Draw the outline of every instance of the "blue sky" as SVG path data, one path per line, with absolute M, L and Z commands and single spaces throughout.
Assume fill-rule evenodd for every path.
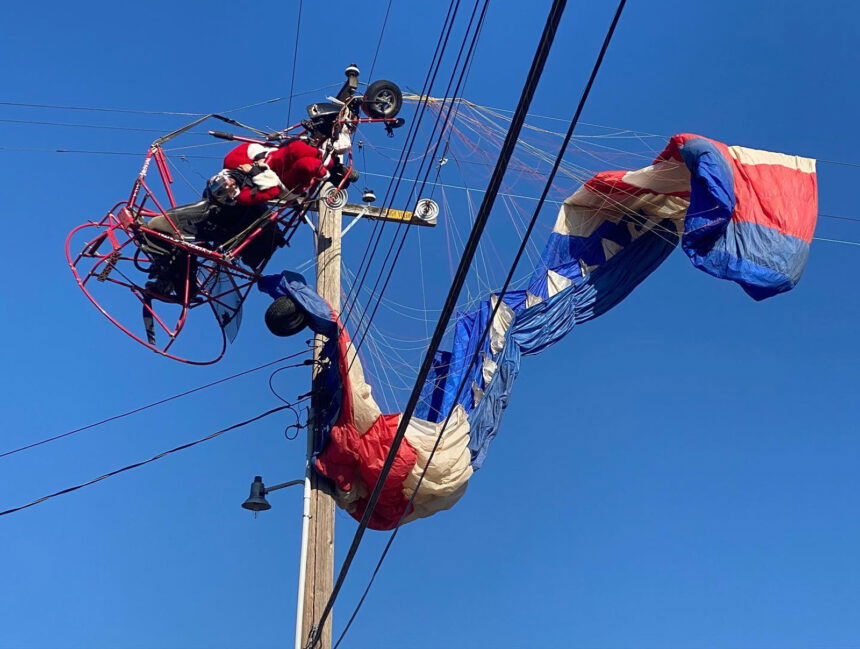
M 804 278 L 794 292 L 755 304 L 736 287 L 697 272 L 677 253 L 617 309 L 575 331 L 549 353 L 526 360 L 498 439 L 464 499 L 452 511 L 405 526 L 344 646 L 393 648 L 566 646 L 588 648 L 712 647 L 787 648 L 860 647 L 860 520 L 857 515 L 858 471 L 858 246 L 816 240 Z M 292 643 L 301 502 L 297 489 L 272 493 L 273 510 L 255 519 L 239 507 L 255 473 L 271 483 L 297 478 L 302 472 L 303 442 L 284 440 L 285 419 L 271 418 L 175 456 L 0 520 L 0 648 L 274 647 Z M 0 122 L 0 158 L 6 244 L 2 264 L 2 451 L 64 431 L 297 351 L 303 341 L 273 339 L 262 326 L 263 296 L 250 298 L 241 333 L 222 364 L 204 368 L 173 364 L 135 345 L 101 318 L 75 287 L 62 252 L 67 231 L 124 198 L 142 160 L 136 156 L 50 153 L 55 148 L 142 153 L 156 133 Z M 582 120 L 654 135 L 690 131 L 735 144 L 858 164 L 856 10 L 848 3 L 630 2 Z M 8 7 L 0 45 L 6 65 L 0 101 L 207 113 L 289 95 L 296 3 L 47 3 Z M 277 405 L 263 371 L 107 426 L 0 460 L 0 508 L 4 509 L 155 454 Z M 404 403 L 410 368 L 398 379 L 387 342 L 408 359 L 418 357 L 430 318 L 403 316 L 439 308 L 450 277 L 447 262 L 470 223 L 461 196 L 438 229 L 411 237 L 379 318 L 378 346 L 367 349 L 369 373 L 394 409 Z M 549 2 L 521 3 L 493 1 L 464 96 L 484 106 L 514 108 Z M 386 4 L 305 6 L 295 90 L 305 91 L 338 82 L 348 62 L 369 69 Z M 569 118 L 614 9 L 609 3 L 570 3 L 532 111 Z M 374 75 L 420 89 L 447 3 L 395 0 Z M 0 119 L 94 124 L 169 131 L 186 117 L 41 109 L 0 105 Z M 819 165 L 820 212 L 860 219 L 855 199 L 860 167 Z M 386 537 L 375 532 L 366 539 L 334 615 L 337 631 L 353 608 Z M 860 223 L 821 218 L 816 237 L 860 242 Z M 507 216 L 493 217 L 487 238 L 503 261 L 515 244 Z M 355 272 L 371 228 L 361 223 L 347 236 L 346 266 Z M 296 268 L 311 255 L 305 234 L 270 267 Z M 470 278 L 469 294 L 500 281 L 504 268 L 489 261 Z M 276 380 L 285 396 L 307 391 L 307 372 L 287 369 Z M 286 101 L 240 114 L 265 124 L 285 122 Z M 635 166 L 657 140 L 629 140 L 620 161 Z M 339 559 L 356 524 L 340 512 L 337 519 Z M 217 159 L 192 161 L 204 175 L 217 169 Z M 389 147 L 403 143 L 369 132 L 368 141 Z M 384 175 L 394 164 L 377 155 L 371 167 Z

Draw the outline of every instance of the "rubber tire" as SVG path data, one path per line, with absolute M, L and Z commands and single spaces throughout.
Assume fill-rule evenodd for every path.
M 402 93 L 399 87 L 392 82 L 384 80 L 379 80 L 370 84 L 367 88 L 362 98 L 361 109 L 368 117 L 376 119 L 388 119 L 393 118 L 398 114 L 402 107 Z M 376 102 L 385 97 L 390 103 L 387 107 L 383 109 Z
M 294 335 L 303 330 L 307 325 L 306 317 L 304 313 L 290 297 L 283 296 L 274 300 L 265 313 L 265 322 L 267 327 L 272 334 L 281 337 L 286 337 Z

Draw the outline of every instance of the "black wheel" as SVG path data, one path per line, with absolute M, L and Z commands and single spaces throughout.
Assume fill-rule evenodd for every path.
M 362 98 L 361 109 L 367 116 L 375 119 L 392 118 L 398 114 L 402 106 L 402 93 L 398 86 L 392 82 L 384 80 L 380 80 L 372 83 L 368 86 Z
M 307 324 L 305 314 L 290 297 L 284 296 L 278 298 L 270 305 L 265 314 L 265 322 L 270 332 L 277 336 L 284 337 L 291 336 L 303 330 Z

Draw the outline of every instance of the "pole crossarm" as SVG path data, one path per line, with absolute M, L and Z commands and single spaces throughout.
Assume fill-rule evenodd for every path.
M 433 227 L 437 225 L 437 220 L 435 216 L 424 218 L 415 215 L 414 212 L 394 209 L 388 209 L 367 205 L 352 203 L 347 203 L 341 209 L 343 216 L 360 217 L 371 220 L 395 222 L 426 227 Z M 312 204 L 308 211 L 318 211 L 316 204 Z

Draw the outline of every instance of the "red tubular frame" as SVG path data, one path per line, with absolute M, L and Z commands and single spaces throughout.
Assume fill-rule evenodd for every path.
M 219 361 L 227 351 L 227 335 L 219 322 L 221 342 L 214 357 L 203 360 L 190 359 L 171 352 L 171 348 L 186 324 L 189 310 L 208 304 L 217 323 L 216 305 L 231 308 L 222 301 L 225 296 L 234 293 L 239 295 L 239 308 L 262 273 L 265 263 L 255 269 L 248 269 L 236 261 L 240 253 L 269 226 L 276 224 L 289 242 L 312 201 L 316 199 L 324 181 L 315 179 L 302 203 L 272 205 L 268 214 L 253 230 L 224 250 L 213 250 L 182 240 L 180 231 L 145 180 L 153 161 L 160 177 L 170 209 L 177 206 L 171 186 L 174 181 L 162 144 L 215 115 L 207 115 L 153 142 L 146 153 L 144 161 L 127 200 L 119 202 L 98 222 L 91 221 L 75 227 L 66 238 L 66 258 L 77 284 L 96 308 L 111 322 L 128 336 L 151 350 L 168 358 L 193 365 L 208 365 Z M 126 268 L 131 264 L 140 272 L 139 261 L 141 236 L 188 253 L 186 271 L 180 297 L 161 295 L 131 280 L 119 266 Z M 121 286 L 129 290 L 168 337 L 168 341 L 161 346 L 149 342 L 109 313 L 92 292 L 89 285 L 92 280 Z M 341 118 L 336 122 L 336 126 L 349 125 L 354 131 L 360 123 L 396 123 L 394 118 Z M 154 302 L 179 305 L 179 314 L 173 324 L 169 324 L 157 311 Z M 205 286 L 220 272 L 225 273 L 232 288 L 213 295 Z M 175 237 L 148 227 L 143 219 L 164 216 L 175 233 Z M 73 239 L 87 228 L 92 228 L 99 233 L 85 242 L 78 253 L 72 254 Z M 346 173 L 335 190 L 342 190 L 353 169 L 351 150 L 347 155 Z M 264 140 L 234 136 L 235 141 L 266 144 Z M 192 272 L 191 255 L 199 260 L 197 274 Z M 136 249 L 132 255 L 122 252 L 130 245 Z M 282 134 L 301 127 L 300 123 L 278 133 Z M 107 252 L 99 252 L 106 241 L 109 245 Z M 345 115 L 348 108 L 346 104 L 340 115 Z M 155 209 L 146 208 L 148 200 Z M 120 280 L 110 275 L 121 275 Z

